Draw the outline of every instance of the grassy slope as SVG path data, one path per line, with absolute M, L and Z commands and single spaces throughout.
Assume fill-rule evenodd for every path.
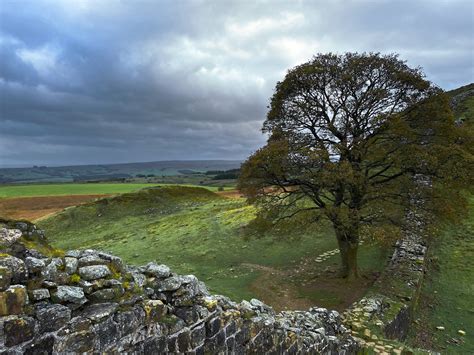
M 461 224 L 446 227 L 430 245 L 431 264 L 422 291 L 419 308 L 415 317 L 420 319 L 413 330 L 412 341 L 419 345 L 428 346 L 444 353 L 474 353 L 474 239 L 474 196 L 471 200 L 470 217 Z M 460 336 L 457 330 L 465 330 L 467 336 Z M 443 326 L 447 329 L 443 331 L 435 330 L 437 326 Z M 456 344 L 459 340 L 460 344 Z
M 14 185 L 0 185 L 0 198 L 17 197 L 47 196 L 70 195 L 106 194 L 115 194 L 131 192 L 147 187 L 155 186 L 158 184 L 138 183 L 134 184 L 120 183 L 69 183 L 67 184 L 36 184 Z M 216 190 L 216 187 L 207 187 L 212 190 Z
M 167 264 L 180 273 L 193 273 L 208 284 L 213 292 L 224 294 L 238 300 L 256 296 L 250 285 L 261 273 L 260 269 L 242 265 L 242 263 L 262 265 L 282 269 L 293 267 L 303 259 L 335 248 L 336 244 L 331 231 L 327 228 L 321 228 L 319 239 L 312 232 L 297 230 L 282 241 L 269 236 L 248 239 L 252 231 L 244 227 L 254 216 L 255 210 L 241 199 L 226 199 L 204 189 L 185 187 L 169 187 L 141 191 L 66 210 L 58 215 L 41 222 L 40 226 L 46 229 L 49 238 L 54 246 L 68 249 L 89 247 L 107 250 L 121 256 L 129 263 L 142 264 L 152 260 Z M 378 248 L 366 246 L 360 263 L 363 268 L 381 268 Z M 322 268 L 338 263 L 338 257 L 334 256 L 329 260 L 316 266 Z

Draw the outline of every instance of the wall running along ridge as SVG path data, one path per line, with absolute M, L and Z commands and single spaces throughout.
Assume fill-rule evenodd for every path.
M 173 353 L 202 354 L 232 353 L 239 354 L 294 354 L 298 353 L 353 354 L 359 350 L 358 343 L 344 326 L 338 312 L 320 308 L 312 308 L 307 311 L 287 311 L 276 314 L 270 307 L 256 299 L 236 303 L 223 296 L 209 294 L 205 285 L 192 275 L 176 275 L 166 266 L 153 263 L 140 267 L 125 265 L 119 257 L 93 250 L 72 250 L 64 253 L 50 248 L 45 241 L 44 234 L 33 225 L 21 222 L 0 226 L 0 245 L 2 249 L 0 256 L 0 353 L 125 352 L 149 354 Z
M 417 304 L 418 298 L 424 278 L 425 268 L 425 258 L 427 250 L 425 242 L 427 235 L 427 229 L 430 219 L 426 212 L 422 208 L 423 200 L 418 192 L 426 188 L 431 188 L 430 180 L 422 175 L 415 176 L 419 191 L 411 195 L 410 206 L 405 218 L 405 225 L 402 231 L 402 238 L 397 242 L 389 264 L 365 297 L 352 305 L 343 314 L 344 324 L 351 329 L 351 333 L 364 348 L 373 348 L 383 351 L 391 351 L 401 344 L 396 340 L 403 341 L 407 336 L 412 320 L 412 313 Z M 426 351 L 420 348 L 420 352 Z

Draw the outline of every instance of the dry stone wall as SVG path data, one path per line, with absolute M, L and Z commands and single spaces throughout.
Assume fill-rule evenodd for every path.
M 355 354 L 361 347 L 344 326 L 338 313 L 322 308 L 312 308 L 307 311 L 289 311 L 276 314 L 270 307 L 256 299 L 236 303 L 223 296 L 211 295 L 204 284 L 192 275 L 176 275 L 167 266 L 152 263 L 139 267 L 124 264 L 119 257 L 95 250 L 71 250 L 63 253 L 47 246 L 43 233 L 29 223 L 8 223 L 0 226 L 0 243 L 2 250 L 0 257 L 0 352 L 7 353 L 118 352 L 146 354 L 176 353 L 197 354 L 296 354 L 300 353 Z

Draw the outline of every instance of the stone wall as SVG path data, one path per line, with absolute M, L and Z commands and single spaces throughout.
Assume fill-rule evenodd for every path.
M 370 348 L 379 346 L 381 351 L 384 345 L 389 344 L 389 349 L 394 345 L 401 345 L 396 341 L 391 344 L 390 340 L 397 340 L 402 341 L 406 338 L 412 321 L 412 313 L 417 304 L 418 297 L 423 281 L 425 270 L 425 257 L 427 249 L 425 245 L 429 217 L 422 207 L 422 200 L 417 193 L 412 196 L 411 205 L 407 212 L 401 238 L 396 244 L 389 263 L 387 267 L 366 296 L 354 304 L 343 314 L 344 322 L 351 330 L 352 335 L 357 338 L 361 346 Z M 421 176 L 417 176 L 419 192 L 425 187 L 429 187 L 429 180 Z
M 352 354 L 359 350 L 359 344 L 344 326 L 339 313 L 321 308 L 312 308 L 307 311 L 289 311 L 276 314 L 270 307 L 255 299 L 236 303 L 225 297 L 209 294 L 205 285 L 192 275 L 176 275 L 167 266 L 152 263 L 139 267 L 125 265 L 119 257 L 93 250 L 73 250 L 64 252 L 50 248 L 45 241 L 43 233 L 28 223 L 4 223 L 0 230 L 0 245 L 2 249 L 0 256 L 0 352 L 15 353 L 102 352 L 214 354 L 218 353 L 291 354 L 301 353 Z

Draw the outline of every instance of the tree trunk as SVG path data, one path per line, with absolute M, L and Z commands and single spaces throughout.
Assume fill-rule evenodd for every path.
M 358 265 L 357 261 L 358 243 L 358 238 L 355 238 L 355 241 L 351 241 L 345 236 L 337 236 L 341 258 L 342 264 L 342 277 L 349 279 L 355 279 L 359 277 Z

